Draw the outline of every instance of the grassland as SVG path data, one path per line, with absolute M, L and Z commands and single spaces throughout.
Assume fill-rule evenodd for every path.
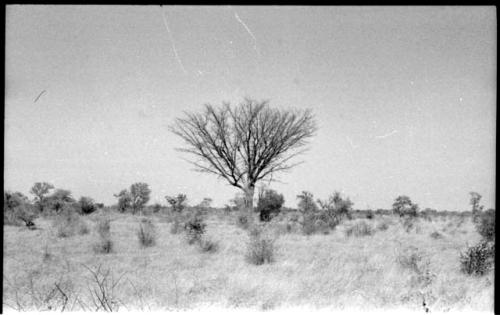
M 358 219 L 345 221 L 329 234 L 303 235 L 296 225 L 286 228 L 286 217 L 277 218 L 270 228 L 276 236 L 275 262 L 258 266 L 250 264 L 245 260 L 249 238 L 248 232 L 236 225 L 236 215 L 216 210 L 207 216 L 206 236 L 219 244 L 218 250 L 213 253 L 202 252 L 197 246 L 188 245 L 184 234 L 171 234 L 171 218 L 167 215 L 148 216 L 155 225 L 157 233 L 156 245 L 144 248 L 140 245 L 136 234 L 143 216 L 104 211 L 84 217 L 90 228 L 90 233 L 63 238 L 57 236 L 50 219 L 36 219 L 37 230 L 29 230 L 23 227 L 4 226 L 4 257 L 3 288 L 4 310 L 61 310 L 63 303 L 66 310 L 95 310 L 95 292 L 99 292 L 99 278 L 113 310 L 161 311 L 165 310 L 221 308 L 228 309 L 275 310 L 307 308 L 333 310 L 384 311 L 402 309 L 412 311 L 424 312 L 423 300 L 431 312 L 492 312 L 494 299 L 493 286 L 493 271 L 482 277 L 466 275 L 460 271 L 459 256 L 466 245 L 476 243 L 480 238 L 470 220 L 451 217 L 435 218 L 431 221 L 420 220 L 408 233 L 396 217 L 376 215 L 372 220 Z M 113 249 L 109 254 L 96 253 L 93 249 L 98 239 L 95 227 L 100 217 L 110 217 Z M 373 228 L 373 234 L 362 236 L 348 235 L 345 230 L 363 220 Z M 383 222 L 388 226 L 387 230 L 376 228 Z

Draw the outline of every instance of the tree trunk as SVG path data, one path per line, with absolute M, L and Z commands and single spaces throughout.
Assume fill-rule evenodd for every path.
M 243 189 L 245 197 L 244 204 L 246 213 L 249 215 L 249 218 L 253 216 L 253 199 L 255 188 L 256 187 L 252 184 L 248 184 L 250 185 L 246 185 L 244 189 Z

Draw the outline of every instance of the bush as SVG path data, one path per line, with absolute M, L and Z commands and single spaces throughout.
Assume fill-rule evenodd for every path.
M 106 238 L 110 236 L 111 220 L 107 218 L 100 218 L 97 223 L 97 227 L 96 228 L 98 235 L 102 238 Z
M 187 198 L 186 195 L 182 194 L 178 194 L 176 197 L 166 196 L 165 197 L 167 201 L 171 206 L 173 212 L 181 213 L 184 209 L 186 206 L 186 204 L 185 203 Z
M 172 225 L 170 230 L 171 234 L 176 234 L 180 232 L 182 228 L 181 225 L 183 219 L 181 214 L 177 212 L 174 212 L 172 216 Z
M 238 214 L 237 219 L 237 226 L 239 226 L 241 228 L 245 229 L 245 230 L 249 228 L 250 223 L 248 222 L 250 221 L 247 214 Z
M 364 236 L 368 236 L 374 234 L 374 231 L 371 225 L 368 224 L 364 221 L 361 221 L 357 222 L 353 225 L 347 228 L 345 231 L 346 236 L 350 237 L 352 235 L 357 237 Z
M 213 253 L 217 251 L 219 247 L 219 244 L 216 242 L 211 240 L 203 239 L 202 239 L 199 244 L 201 252 Z
M 482 236 L 484 240 L 489 241 L 494 241 L 495 237 L 495 210 L 493 209 L 488 209 L 487 211 L 481 212 L 478 216 L 477 222 L 476 225 L 476 229 L 481 236 Z
M 108 253 L 112 252 L 113 247 L 113 243 L 111 239 L 111 235 L 110 231 L 111 225 L 111 220 L 108 218 L 100 218 L 97 224 L 96 229 L 99 238 L 97 243 L 94 246 L 94 251 L 97 253 Z
M 406 216 L 401 218 L 401 222 L 406 232 L 408 233 L 414 228 L 416 229 L 417 227 L 416 222 L 417 218 L 415 217 L 410 216 Z
M 97 210 L 97 206 L 94 204 L 94 200 L 92 198 L 88 197 L 81 197 L 78 202 L 78 210 L 79 214 L 85 215 L 90 214 L 96 211 Z
M 413 204 L 411 200 L 408 196 L 398 196 L 393 204 L 393 213 L 402 217 L 404 216 L 409 217 L 416 217 L 418 214 L 418 206 L 417 204 Z
M 154 213 L 158 213 L 160 212 L 162 208 L 161 204 L 157 203 L 156 203 L 152 206 L 153 212 Z
M 270 263 L 274 261 L 275 252 L 275 248 L 274 244 L 276 239 L 272 237 L 263 227 L 258 226 L 254 226 L 250 232 L 250 240 L 248 244 L 246 258 L 249 263 L 256 265 L 261 265 L 266 263 Z
M 421 252 L 417 247 L 411 246 L 403 251 L 403 252 L 398 255 L 397 260 L 402 268 L 411 270 L 414 274 L 411 279 L 411 285 L 412 287 L 416 286 L 422 288 L 429 286 L 436 277 L 436 275 L 431 272 L 430 265 L 430 260 L 424 256 L 423 252 Z
M 301 222 L 302 230 L 305 235 L 310 235 L 320 230 L 321 223 L 319 219 L 319 209 L 317 205 L 314 201 L 313 194 L 304 190 L 297 198 L 299 199 L 298 208 L 302 218 Z
M 118 198 L 118 203 L 117 208 L 118 206 L 118 211 L 123 213 L 124 212 L 128 209 L 132 207 L 132 196 L 130 192 L 126 189 L 122 189 L 118 194 L 114 194 L 115 197 Z
M 99 240 L 96 244 L 95 243 L 93 248 L 95 253 L 105 253 L 103 254 L 111 253 L 113 250 L 113 243 L 111 239 L 99 239 Z
M 139 242 L 142 247 L 149 247 L 154 245 L 156 241 L 156 232 L 155 227 L 153 223 L 150 219 L 142 219 L 140 223 L 139 224 L 139 229 L 137 233 L 138 238 Z
M 442 239 L 443 237 L 443 235 L 437 231 L 434 231 L 434 232 L 430 234 L 430 237 L 434 239 Z
M 65 204 L 59 214 L 55 217 L 53 222 L 53 226 L 56 230 L 57 237 L 70 237 L 76 234 L 80 234 L 81 235 L 89 233 L 89 229 L 87 224 L 78 214 L 74 208 Z
M 388 229 L 389 227 L 388 223 L 384 221 L 385 222 L 381 222 L 377 225 L 377 229 L 381 231 L 384 231 Z
M 284 198 L 282 194 L 278 194 L 275 190 L 267 189 L 260 193 L 257 206 L 257 210 L 259 213 L 260 221 L 268 222 L 269 221 L 280 213 L 281 208 L 284 203 Z
M 185 223 L 184 228 L 186 232 L 187 238 L 189 244 L 199 243 L 201 240 L 202 235 L 205 233 L 206 224 L 203 221 L 203 220 L 202 216 L 198 213 L 196 213 Z
M 23 223 L 30 228 L 34 225 L 32 221 L 36 218 L 35 210 L 31 204 L 29 203 L 29 199 L 21 193 L 17 192 L 12 193 L 7 191 L 8 192 L 4 192 L 4 225 L 8 225 L 21 226 Z
M 47 197 L 46 201 L 51 211 L 57 214 L 69 207 L 75 202 L 75 200 L 72 196 L 71 191 L 63 189 L 56 189 L 52 194 Z
M 368 210 L 366 214 L 366 218 L 370 220 L 374 218 L 374 212 L 372 210 Z
M 493 242 L 487 242 L 483 240 L 477 245 L 468 247 L 465 251 L 460 253 L 460 257 L 461 271 L 469 275 L 483 275 L 489 271 L 492 267 L 494 263 L 494 251 L 495 251 Z

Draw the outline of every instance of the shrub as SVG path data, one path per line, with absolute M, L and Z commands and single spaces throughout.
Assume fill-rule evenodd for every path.
M 275 248 L 274 244 L 276 239 L 270 236 L 268 232 L 259 226 L 254 226 L 250 232 L 250 240 L 248 244 L 246 258 L 249 263 L 256 265 L 260 265 L 273 262 L 275 257 Z
M 111 220 L 108 218 L 100 218 L 97 223 L 97 225 L 96 229 L 99 236 L 103 238 L 106 238 L 110 236 Z
M 131 185 L 129 189 L 130 193 L 132 197 L 132 201 L 131 203 L 133 214 L 137 213 L 138 211 L 142 211 L 150 199 L 150 195 L 151 191 L 147 183 L 138 182 Z
M 229 201 L 231 205 L 229 206 L 231 210 L 232 211 L 236 211 L 241 210 L 245 208 L 245 199 L 244 194 L 240 193 L 236 193 L 234 198 L 229 200 Z
M 170 215 L 170 221 L 172 224 L 170 230 L 171 234 L 177 234 L 183 231 L 184 223 L 186 221 L 185 217 L 182 213 L 178 212 L 172 212 Z
M 411 246 L 405 250 L 397 256 L 397 260 L 402 268 L 408 269 L 415 274 L 411 277 L 411 287 L 417 287 L 421 289 L 426 287 L 430 285 L 437 276 L 431 272 L 430 265 L 430 260 L 424 256 L 424 255 L 417 247 Z
M 368 210 L 366 216 L 366 218 L 370 220 L 374 218 L 374 212 L 372 210 Z
M 83 215 L 91 214 L 97 210 L 97 206 L 94 204 L 94 200 L 92 198 L 88 197 L 81 197 L 78 202 L 78 212 Z
M 353 204 L 347 197 L 346 199 L 342 198 L 339 192 L 336 192 L 330 196 L 328 200 L 324 201 L 318 199 L 321 209 L 322 210 L 305 212 L 303 216 L 304 231 L 307 235 L 318 231 L 328 234 L 332 230 L 345 218 L 352 219 L 351 208 Z
M 249 224 L 249 219 L 247 214 L 238 214 L 237 217 L 237 226 L 239 226 L 241 228 L 245 229 L 245 230 L 249 228 L 250 222 Z
M 29 203 L 29 199 L 21 193 L 17 192 L 12 193 L 7 191 L 8 192 L 4 192 L 4 225 L 8 225 L 21 226 L 23 223 L 30 228 L 35 225 L 32 221 L 36 218 L 34 207 Z
M 475 192 L 470 192 L 471 197 L 470 200 L 470 204 L 472 207 L 472 218 L 474 223 L 476 223 L 478 220 L 483 209 L 483 205 L 482 207 L 479 203 L 482 197 L 481 195 Z
M 140 223 L 139 224 L 139 229 L 137 232 L 138 239 L 141 246 L 144 247 L 149 247 L 154 245 L 156 241 L 156 232 L 155 227 L 153 223 L 150 219 L 142 219 Z
M 186 206 L 186 204 L 185 203 L 187 198 L 186 195 L 182 194 L 178 194 L 176 197 L 166 196 L 165 197 L 168 203 L 171 205 L 173 213 L 174 212 L 181 213 L 184 209 Z
M 305 235 L 310 235 L 320 230 L 321 223 L 319 219 L 319 209 L 313 198 L 313 194 L 304 190 L 300 195 L 296 196 L 299 200 L 298 209 L 301 214 L 302 220 L 301 219 L 302 230 Z
M 476 229 L 481 236 L 482 236 L 484 240 L 489 241 L 494 241 L 495 237 L 495 210 L 493 209 L 488 209 L 488 210 L 480 213 L 476 224 Z
M 489 271 L 492 267 L 494 263 L 494 251 L 495 251 L 493 242 L 487 242 L 483 240 L 477 245 L 468 247 L 465 251 L 460 253 L 460 257 L 461 271 L 469 275 L 483 275 Z
M 352 235 L 357 237 L 364 236 L 368 236 L 374 234 L 374 231 L 371 225 L 368 224 L 364 221 L 361 221 L 357 222 L 353 225 L 349 227 L 345 230 L 345 233 L 348 237 Z
M 406 216 L 401 218 L 401 222 L 406 232 L 408 233 L 414 228 L 416 228 L 416 217 L 408 216 Z
M 54 218 L 53 225 L 56 230 L 57 237 L 70 237 L 76 234 L 80 234 L 81 235 L 89 233 L 89 229 L 86 223 L 78 214 L 74 208 L 67 205 L 64 205 L 62 209 L 58 215 Z
M 200 249 L 202 252 L 213 253 L 217 251 L 219 247 L 219 244 L 216 242 L 211 240 L 203 239 L 202 239 L 199 244 L 200 245 Z
M 203 221 L 203 220 L 202 216 L 197 213 L 196 213 L 185 223 L 184 228 L 186 232 L 187 238 L 189 244 L 199 243 L 201 240 L 202 235 L 205 233 L 206 224 Z
M 153 213 L 158 213 L 160 212 L 162 208 L 161 204 L 157 203 L 156 203 L 152 206 L 153 210 Z
M 319 210 L 313 198 L 313 194 L 309 192 L 305 191 L 304 191 L 299 195 L 296 197 L 299 199 L 298 208 L 301 213 L 306 213 L 315 212 Z
M 262 191 L 259 196 L 257 207 L 257 211 L 261 214 L 259 216 L 261 221 L 265 221 L 265 222 L 269 221 L 280 213 L 281 208 L 284 203 L 284 198 L 282 194 L 278 194 L 275 190 L 267 189 Z
M 389 224 L 388 226 L 387 222 L 383 221 L 385 222 L 381 222 L 377 225 L 377 229 L 381 231 L 384 231 L 388 229 L 389 228 Z
M 96 229 L 98 236 L 98 242 L 94 246 L 94 251 L 97 253 L 108 253 L 112 252 L 113 247 L 113 243 L 111 239 L 111 235 L 110 231 L 111 225 L 111 220 L 108 218 L 100 218 L 97 224 Z
M 399 263 L 401 267 L 412 270 L 418 273 L 420 269 L 420 265 L 423 260 L 423 252 L 419 251 L 417 247 L 411 246 L 410 247 L 406 249 L 401 253 L 398 255 L 397 260 Z
M 434 232 L 430 234 L 430 237 L 434 239 L 442 239 L 443 237 L 443 235 L 437 231 L 434 231 Z
M 124 212 L 132 206 L 132 196 L 130 192 L 126 189 L 125 189 L 116 194 L 113 195 L 117 198 L 118 198 L 118 203 L 117 208 L 118 206 L 118 211 L 123 213 Z
M 40 212 L 43 212 L 46 205 L 46 196 L 54 187 L 52 184 L 44 182 L 38 182 L 33 185 L 33 186 L 29 192 L 35 196 L 35 204 Z
M 49 209 L 56 213 L 56 214 L 59 213 L 69 206 L 75 202 L 75 200 L 72 196 L 71 191 L 63 189 L 56 189 L 53 193 L 46 198 L 46 201 L 49 206 Z
M 411 200 L 408 196 L 398 196 L 393 204 L 393 213 L 402 217 L 404 216 L 411 217 L 416 217 L 418 214 L 418 206 L 417 204 L 413 204 Z

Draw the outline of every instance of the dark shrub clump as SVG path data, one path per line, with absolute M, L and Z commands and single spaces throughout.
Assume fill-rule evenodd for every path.
M 77 208 L 79 213 L 83 215 L 91 214 L 97 210 L 97 207 L 92 199 L 88 197 L 81 197 L 78 202 L 78 206 Z
M 460 254 L 461 271 L 469 275 L 483 275 L 489 271 L 492 267 L 494 262 L 494 254 L 495 248 L 494 243 L 490 242 L 483 241 L 476 245 L 468 247 L 465 251 Z
M 476 229 L 481 236 L 482 236 L 484 240 L 489 241 L 493 241 L 495 238 L 495 210 L 493 209 L 488 209 L 487 211 L 481 212 L 478 216 L 477 222 L 476 225 Z
M 282 206 L 284 203 L 284 198 L 282 194 L 278 194 L 275 190 L 268 189 L 259 195 L 257 207 L 257 211 L 259 212 L 260 221 L 268 222 L 269 221 L 280 213 Z

